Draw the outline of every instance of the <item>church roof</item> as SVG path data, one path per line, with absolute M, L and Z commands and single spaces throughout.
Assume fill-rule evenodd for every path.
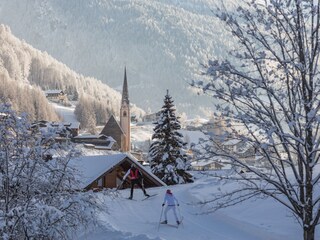
M 128 90 L 127 77 L 126 72 L 126 68 L 125 66 L 124 75 L 124 80 L 122 94 L 122 98 L 121 103 L 125 103 L 124 102 L 128 104 L 129 104 L 129 97 Z
M 108 136 L 112 136 L 116 135 L 120 133 L 120 134 L 124 134 L 124 132 L 120 125 L 119 124 L 116 120 L 114 116 L 115 115 L 111 115 L 111 116 L 103 129 L 100 134 L 103 134 Z

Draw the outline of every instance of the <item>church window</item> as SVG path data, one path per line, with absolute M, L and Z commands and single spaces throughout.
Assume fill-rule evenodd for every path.
M 125 110 L 123 113 L 124 118 L 125 117 L 127 116 L 127 112 Z

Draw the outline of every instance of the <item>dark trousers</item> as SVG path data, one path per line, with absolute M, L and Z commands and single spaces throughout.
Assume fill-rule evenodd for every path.
M 132 179 L 131 182 L 131 195 L 129 196 L 133 197 L 133 192 L 135 184 L 137 184 L 142 190 L 144 194 L 145 195 L 146 195 L 146 191 L 143 184 L 143 179 Z

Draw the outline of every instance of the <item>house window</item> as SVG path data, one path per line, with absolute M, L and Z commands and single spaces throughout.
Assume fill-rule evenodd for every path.
M 97 180 L 97 183 L 98 187 L 103 187 L 103 183 L 104 183 L 103 179 L 104 177 L 100 178 Z

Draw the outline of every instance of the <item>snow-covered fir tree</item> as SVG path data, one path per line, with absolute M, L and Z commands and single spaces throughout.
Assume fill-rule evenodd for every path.
M 175 114 L 175 109 L 172 98 L 167 89 L 167 94 L 165 95 L 164 102 L 159 119 L 155 124 L 154 133 L 152 137 L 153 141 L 151 144 L 149 151 L 149 160 L 151 163 L 151 168 L 152 172 L 168 185 L 192 182 L 192 176 L 188 173 L 186 171 L 190 166 L 183 148 L 185 144 L 182 139 L 183 135 L 177 131 L 181 128 L 180 122 Z

